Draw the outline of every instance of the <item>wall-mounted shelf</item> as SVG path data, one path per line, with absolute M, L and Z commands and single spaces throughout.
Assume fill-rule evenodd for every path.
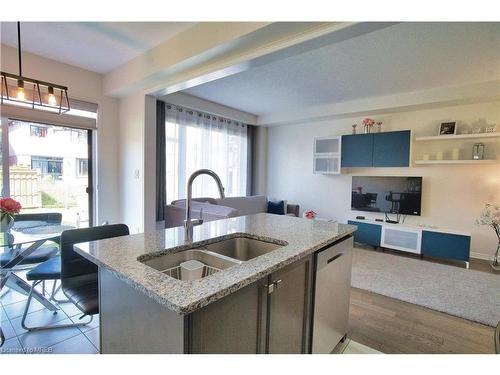
M 426 136 L 416 137 L 414 141 L 434 141 L 455 140 L 472 139 L 487 138 L 491 138 L 500 137 L 500 132 L 496 132 L 494 133 L 484 133 L 468 134 L 450 135 L 430 136 Z
M 470 165 L 476 164 L 481 165 L 490 164 L 494 164 L 498 163 L 498 160 L 494 159 L 489 159 L 485 160 L 416 160 L 415 163 L 417 165 L 453 165 L 451 164 L 463 165 L 467 164 Z

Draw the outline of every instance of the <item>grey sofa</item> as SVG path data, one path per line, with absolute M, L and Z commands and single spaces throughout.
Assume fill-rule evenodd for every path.
M 257 196 L 239 197 L 215 198 L 193 198 L 192 213 L 193 218 L 199 217 L 201 211 L 203 210 L 202 216 L 205 221 L 211 221 L 226 218 L 254 214 L 263 212 L 267 212 L 267 208 L 268 198 L 263 195 L 255 195 Z M 166 205 L 166 212 L 165 227 L 168 228 L 182 226 L 185 218 L 185 199 L 173 201 L 171 205 Z M 286 204 L 286 215 L 298 217 L 300 206 L 295 204 Z

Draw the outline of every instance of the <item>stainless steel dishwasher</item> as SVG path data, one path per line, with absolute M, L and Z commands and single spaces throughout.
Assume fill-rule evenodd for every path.
M 347 333 L 349 310 L 350 293 L 352 260 L 353 238 L 349 237 L 341 242 L 334 245 L 320 252 L 316 253 L 315 258 L 316 269 L 314 302 L 312 348 L 312 353 L 322 354 L 331 353 L 334 348 L 344 337 Z

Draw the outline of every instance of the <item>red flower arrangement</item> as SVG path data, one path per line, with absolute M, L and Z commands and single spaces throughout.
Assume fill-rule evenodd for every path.
M 303 217 L 304 215 L 304 218 L 310 219 L 314 219 L 316 217 L 317 213 L 312 210 L 307 210 L 309 211 L 305 211 Z
M 22 208 L 21 204 L 17 201 L 9 197 L 5 197 L 7 198 L 0 198 L 0 211 L 1 219 L 3 222 L 5 218 L 9 223 L 13 218 L 14 214 L 15 214 L 19 213 Z
M 363 119 L 362 123 L 365 127 L 366 126 L 372 127 L 375 123 L 375 121 L 374 120 L 369 118 L 364 118 L 366 119 Z

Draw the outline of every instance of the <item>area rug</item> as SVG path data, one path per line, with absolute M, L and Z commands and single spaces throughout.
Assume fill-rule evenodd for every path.
M 490 326 L 496 326 L 500 318 L 500 275 L 492 274 L 458 267 L 439 264 L 427 261 L 374 251 L 355 248 L 353 258 L 352 280 L 351 286 L 397 299 L 477 322 Z

